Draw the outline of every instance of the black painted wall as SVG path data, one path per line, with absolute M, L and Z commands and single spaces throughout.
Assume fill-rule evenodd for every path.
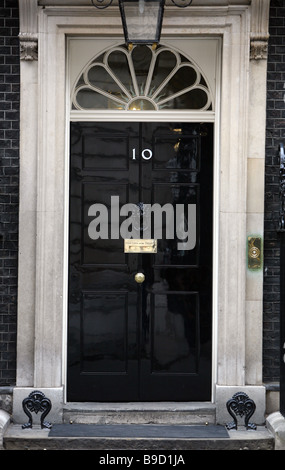
M 279 353 L 280 349 L 279 332 L 280 302 L 280 237 L 276 230 L 278 225 L 279 211 L 279 157 L 278 148 L 281 141 L 285 144 L 285 0 L 271 0 L 270 17 L 270 28 L 267 92 L 267 127 L 266 150 L 265 188 L 264 259 L 264 341 L 263 348 L 264 362 L 263 373 L 265 382 L 279 382 Z
M 19 90 L 20 86 L 19 63 L 19 42 L 18 38 L 19 30 L 18 0 L 0 0 L 0 386 L 14 385 L 16 373 L 16 326 L 17 304 L 17 263 L 18 241 L 18 208 L 19 152 Z

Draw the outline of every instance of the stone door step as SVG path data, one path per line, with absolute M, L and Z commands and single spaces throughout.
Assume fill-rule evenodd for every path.
M 31 429 L 22 429 L 21 425 L 10 424 L 3 437 L 3 444 L 4 450 L 89 450 L 114 451 L 142 451 L 142 455 L 150 451 L 171 451 L 176 452 L 190 450 L 274 450 L 274 439 L 271 433 L 264 427 L 259 427 L 255 430 L 246 430 L 242 428 L 237 430 L 227 431 L 223 426 L 205 425 L 126 425 L 56 424 L 50 429 L 41 429 L 40 426 L 35 426 Z
M 161 403 L 144 402 L 146 403 L 137 402 L 135 403 L 69 403 L 64 405 L 63 414 L 63 423 L 100 424 L 150 424 L 195 425 L 215 424 L 216 420 L 216 408 L 215 404 L 208 402 L 183 403 L 159 402 Z

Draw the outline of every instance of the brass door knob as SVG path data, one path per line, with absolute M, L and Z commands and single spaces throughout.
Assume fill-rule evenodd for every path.
M 145 275 L 144 274 L 139 272 L 140 273 L 136 273 L 135 277 L 135 281 L 138 283 L 143 283 L 145 279 Z

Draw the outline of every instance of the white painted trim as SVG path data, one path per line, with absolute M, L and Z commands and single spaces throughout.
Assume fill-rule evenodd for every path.
M 210 111 L 199 112 L 185 111 L 175 111 L 171 110 L 165 111 L 118 111 L 114 110 L 114 111 L 72 111 L 70 113 L 70 121 L 99 121 L 103 122 L 110 121 L 118 122 L 125 121 L 134 121 L 139 122 L 152 121 L 169 122 L 170 120 L 174 121 L 195 122 L 199 121 L 204 122 L 215 122 L 215 113 Z
M 215 403 L 215 395 L 217 379 L 218 355 L 218 304 L 219 264 L 219 219 L 220 183 L 220 137 L 221 117 L 220 113 L 221 101 L 221 93 L 222 83 L 221 79 L 222 71 L 222 41 L 220 40 L 216 62 L 216 82 L 217 84 L 215 92 L 215 113 L 214 136 L 213 151 L 214 155 L 213 168 L 213 185 L 214 189 L 213 194 L 213 253 L 212 290 L 212 344 L 212 402 Z

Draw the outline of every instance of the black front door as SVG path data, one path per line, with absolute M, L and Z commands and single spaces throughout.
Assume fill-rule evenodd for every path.
M 213 124 L 173 123 L 79 123 L 71 123 L 70 212 L 68 356 L 68 401 L 204 401 L 211 399 L 212 277 L 212 194 Z M 144 252 L 148 245 L 157 242 L 156 252 Z M 144 282 L 137 282 L 135 277 L 138 272 L 144 275 Z M 134 242 L 125 245 L 125 237 Z

